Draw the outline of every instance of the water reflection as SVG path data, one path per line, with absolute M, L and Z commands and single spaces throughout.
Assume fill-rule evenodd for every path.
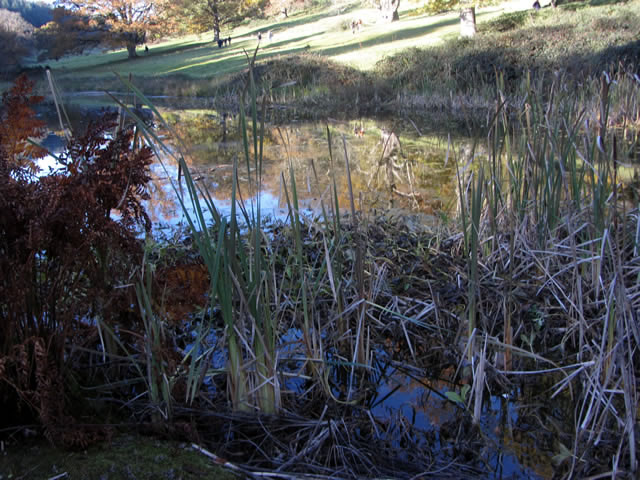
M 372 415 L 384 425 L 389 424 L 389 428 L 384 432 L 395 445 L 399 445 L 407 429 L 397 427 L 406 424 L 412 432 L 433 432 L 433 437 L 426 434 L 425 438 L 434 438 L 442 452 L 452 449 L 459 440 L 455 427 L 464 420 L 464 408 L 448 400 L 444 394 L 458 387 L 451 380 L 456 369 L 448 367 L 433 375 L 427 375 L 419 370 L 409 371 L 403 365 L 392 362 L 383 352 L 378 352 L 378 374 L 375 380 L 375 394 L 369 406 Z M 529 425 L 531 419 L 541 415 L 548 419 L 547 414 L 539 411 L 549 407 L 549 402 L 539 384 L 515 389 L 514 394 L 490 395 L 484 402 L 479 426 L 484 446 L 484 457 L 489 471 L 493 472 L 487 478 L 511 478 L 544 479 L 553 477 L 552 457 L 554 445 L 546 444 L 545 438 L 557 438 L 557 436 L 549 436 L 540 422 L 537 426 Z M 562 399 L 553 406 L 567 416 L 564 421 L 570 418 L 571 399 Z
M 276 216 L 284 215 L 287 210 L 287 191 L 291 196 L 290 164 L 293 170 L 300 207 L 309 212 L 332 205 L 331 184 L 336 181 L 339 206 L 343 208 L 349 207 L 349 190 L 346 173 L 346 158 L 350 162 L 353 190 L 357 208 L 362 210 L 396 208 L 414 210 L 432 214 L 446 207 L 454 197 L 453 169 L 445 164 L 446 146 L 439 138 L 420 136 L 416 132 L 392 130 L 372 120 L 361 120 L 353 122 L 300 123 L 284 126 L 266 126 L 262 140 L 257 142 L 258 150 L 262 149 L 261 180 L 261 200 L 265 213 Z M 239 160 L 239 188 L 243 199 L 256 198 L 248 182 L 258 174 L 253 163 L 255 143 L 249 134 L 250 160 L 248 166 L 244 155 L 239 118 L 209 113 L 169 115 L 169 123 L 186 148 L 186 160 L 194 178 L 207 190 L 223 212 L 229 213 L 234 161 Z M 155 179 L 157 192 L 150 207 L 156 221 L 176 218 L 171 197 L 163 184 L 167 179 L 158 174 Z M 164 174 L 176 174 L 175 167 L 170 167 Z M 327 127 L 331 137 L 329 141 Z
M 292 181 L 290 177 L 290 165 L 294 173 L 298 201 L 303 214 L 318 212 L 321 206 L 329 209 L 334 203 L 331 187 L 335 180 L 339 208 L 348 208 L 350 199 L 346 170 L 346 158 L 350 166 L 354 199 L 357 208 L 363 210 L 397 208 L 434 214 L 446 209 L 455 202 L 454 169 L 445 162 L 447 146 L 441 135 L 420 135 L 415 127 L 396 121 L 379 121 L 368 119 L 322 123 L 294 123 L 284 126 L 266 125 L 262 139 L 253 140 L 251 125 L 248 134 L 250 161 L 245 158 L 239 117 L 213 111 L 170 111 L 162 112 L 171 128 L 157 132 L 171 147 L 181 151 L 198 186 L 209 193 L 222 214 L 230 214 L 234 162 L 238 161 L 239 196 L 246 201 L 256 201 L 258 193 L 255 184 L 256 177 L 260 173 L 260 201 L 263 214 L 279 218 L 287 215 L 287 192 L 292 202 Z M 152 166 L 152 198 L 146 206 L 153 223 L 175 225 L 184 219 L 176 191 L 177 167 L 173 159 L 165 158 Z M 83 131 L 89 121 L 99 115 L 101 109 L 85 107 L 69 108 L 73 131 Z M 64 141 L 54 133 L 40 141 L 54 154 L 64 148 Z M 257 171 L 253 162 L 255 147 L 262 151 L 261 171 Z M 58 126 L 58 120 L 49 113 L 45 117 L 54 131 Z M 49 167 L 56 162 L 50 159 Z

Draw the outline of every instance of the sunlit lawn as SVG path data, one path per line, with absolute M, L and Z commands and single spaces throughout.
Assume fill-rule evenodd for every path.
M 456 35 L 459 30 L 459 14 L 458 10 L 436 15 L 412 15 L 413 3 L 405 2 L 407 10 L 401 11 L 400 21 L 390 24 L 378 22 L 379 12 L 375 9 L 363 9 L 346 11 L 302 12 L 270 22 L 251 23 L 238 28 L 232 32 L 223 32 L 223 36 L 232 35 L 232 44 L 221 49 L 212 42 L 212 33 L 186 36 L 149 45 L 150 51 L 146 55 L 143 48 L 139 48 L 140 59 L 128 60 L 126 50 L 113 51 L 97 54 L 67 57 L 49 65 L 58 73 L 73 71 L 75 76 L 99 76 L 115 72 L 145 76 L 158 76 L 181 74 L 194 78 L 203 78 L 236 72 L 246 67 L 246 52 L 251 54 L 258 44 L 257 32 L 263 32 L 257 59 L 262 60 L 274 56 L 306 52 L 324 55 L 339 62 L 365 70 L 370 69 L 383 57 L 409 47 L 430 45 L 439 42 L 445 37 Z M 530 8 L 529 0 L 515 0 L 501 5 L 479 9 L 477 15 L 478 23 L 510 10 Z M 363 24 L 360 32 L 352 33 L 350 22 L 355 19 L 362 19 Z M 273 31 L 273 38 L 269 40 L 268 31 Z

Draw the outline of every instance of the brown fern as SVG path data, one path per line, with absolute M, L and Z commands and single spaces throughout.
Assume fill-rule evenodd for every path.
M 21 411 L 21 416 L 2 415 L 0 430 L 7 421 L 28 421 L 31 414 L 43 424 L 46 434 L 52 442 L 68 446 L 84 446 L 102 435 L 99 430 L 80 428 L 73 417 L 66 386 L 69 375 L 78 375 L 68 367 L 75 361 L 73 345 L 90 346 L 96 339 L 95 331 L 88 319 L 97 316 L 110 323 L 135 327 L 138 317 L 132 309 L 134 294 L 130 289 L 114 287 L 128 284 L 142 258 L 142 246 L 137 236 L 141 228 L 150 230 L 150 222 L 141 202 L 148 197 L 147 185 L 152 154 L 148 148 L 134 148 L 132 129 L 121 130 L 112 138 L 116 118 L 107 114 L 91 125 L 83 136 L 71 140 L 62 156 L 60 169 L 38 179 L 36 161 L 47 153 L 28 140 L 43 135 L 44 126 L 35 116 L 32 108 L 41 98 L 30 96 L 31 84 L 24 78 L 20 78 L 14 87 L 2 97 L 0 132 L 0 412 Z M 111 214 L 117 210 L 119 216 L 117 220 Z

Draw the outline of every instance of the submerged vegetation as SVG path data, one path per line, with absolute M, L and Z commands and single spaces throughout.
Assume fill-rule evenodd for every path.
M 427 112 L 440 101 L 474 139 L 469 149 L 449 145 L 446 162 L 456 169 L 457 204 L 428 226 L 408 212 L 357 211 L 347 142 L 327 126 L 328 172 L 319 172 L 312 161 L 307 188 L 316 192 L 318 208 L 310 215 L 301 207 L 294 154 L 287 149 L 288 168 L 280 174 L 287 219 L 267 220 L 262 213 L 263 159 L 266 117 L 287 99 L 330 102 L 331 87 L 340 84 L 335 102 L 347 102 L 346 92 L 365 90 L 365 75 L 344 67 L 339 77 L 305 57 L 304 64 L 250 63 L 247 72 L 233 81 L 243 150 L 231 160 L 230 215 L 224 216 L 208 188 L 190 170 L 178 127 L 165 119 L 134 82 L 118 79 L 171 135 L 166 138 L 140 120 L 139 110 L 120 104 L 120 116 L 93 123 L 85 135 L 71 134 L 58 171 L 36 178 L 34 161 L 45 153 L 31 141 L 43 132 L 31 108 L 35 101 L 24 78 L 4 96 L 0 134 L 0 268 L 0 409 L 13 413 L 0 430 L 10 453 L 25 425 L 36 425 L 55 446 L 83 450 L 135 425 L 160 435 L 193 443 L 204 457 L 238 474 L 356 478 L 484 477 L 635 478 L 638 470 L 638 404 L 640 368 L 640 196 L 637 173 L 640 156 L 640 80 L 634 63 L 593 63 L 592 70 L 551 72 L 544 62 L 517 70 L 502 62 L 484 71 L 456 56 L 465 68 L 438 68 L 443 83 L 429 83 L 438 49 L 391 57 L 378 67 L 404 86 L 395 106 Z M 170 164 L 179 166 L 171 184 L 182 206 L 187 231 L 152 237 L 141 200 L 147 193 L 152 152 L 171 175 Z M 380 96 L 397 90 L 383 80 L 357 100 L 378 112 L 385 109 Z M 497 21 L 504 33 L 533 20 L 515 17 Z M 422 392 L 398 408 L 389 407 L 395 395 L 406 394 L 409 388 Z M 439 48 L 481 49 L 483 44 L 459 40 Z M 377 167 L 394 172 L 383 152 Z M 337 172 L 346 172 L 346 185 L 336 182 Z

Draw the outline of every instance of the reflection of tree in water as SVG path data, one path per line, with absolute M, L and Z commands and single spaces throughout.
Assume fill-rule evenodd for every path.
M 443 196 L 451 196 L 453 191 L 452 169 L 443 167 L 446 147 L 409 134 L 400 136 L 394 132 L 381 129 L 372 121 L 359 120 L 355 122 L 334 122 L 329 125 L 332 136 L 332 162 L 330 155 L 325 124 L 296 124 L 280 127 L 266 125 L 264 132 L 261 189 L 280 199 L 280 208 L 286 207 L 282 182 L 283 177 L 291 194 L 289 164 L 293 167 L 299 201 L 302 208 L 318 208 L 322 199 L 326 207 L 333 204 L 331 189 L 335 175 L 339 205 L 345 209 L 349 203 L 345 158 L 345 148 L 350 161 L 355 199 L 358 208 L 388 208 L 391 202 L 394 207 L 420 210 L 430 213 L 441 205 Z M 231 197 L 234 160 L 238 159 L 239 190 L 245 200 L 256 191 L 255 184 L 249 189 L 248 176 L 255 182 L 252 130 L 249 126 L 249 143 L 251 151 L 250 175 L 247 170 L 238 118 L 213 112 L 206 114 L 189 114 L 173 118 L 172 127 L 187 148 L 185 159 L 193 176 L 216 200 L 227 201 Z M 169 203 L 171 199 L 165 189 L 158 200 L 160 204 Z
M 151 172 L 151 179 L 150 188 L 151 198 L 147 203 L 146 209 L 152 222 L 157 223 L 163 221 L 168 221 L 175 220 L 177 216 L 175 196 L 167 190 L 168 182 L 166 174 L 159 169 L 154 168 Z
M 403 151 L 399 137 L 394 131 L 383 127 L 381 130 L 381 151 L 377 165 L 371 172 L 367 184 L 370 189 L 372 184 L 385 189 L 388 193 L 388 201 L 389 207 L 394 207 L 394 195 L 404 196 L 413 200 L 413 204 L 417 207 L 413 185 L 413 179 L 411 169 L 411 165 Z M 408 193 L 401 192 L 396 185 L 397 183 L 409 185 L 410 189 Z M 382 183 L 380 180 L 381 173 L 383 178 Z M 403 174 L 406 169 L 406 176 Z
M 358 165 L 361 173 L 366 179 L 366 188 L 362 189 L 369 197 L 368 205 L 384 208 L 397 208 L 408 209 L 431 213 L 442 208 L 446 200 L 453 197 L 452 171 L 444 165 L 446 146 L 432 140 L 402 136 L 394 130 L 384 126 L 379 128 L 375 125 L 367 131 L 375 141 L 363 155 Z

